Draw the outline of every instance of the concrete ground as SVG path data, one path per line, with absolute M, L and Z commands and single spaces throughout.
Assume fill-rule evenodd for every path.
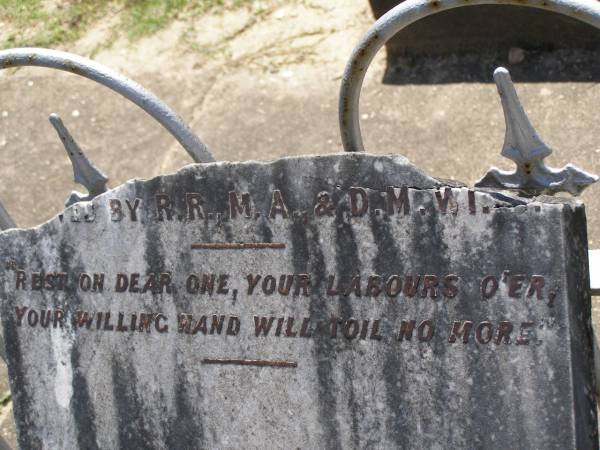
M 337 120 L 337 104 L 341 73 L 353 46 L 373 21 L 367 0 L 314 0 L 303 2 L 267 1 L 267 14 L 255 15 L 250 9 L 207 15 L 191 24 L 174 23 L 168 28 L 133 45 L 121 40 L 94 58 L 118 70 L 147 87 L 174 108 L 209 147 L 217 160 L 268 160 L 284 156 L 342 151 Z M 110 178 L 113 187 L 133 177 L 146 178 L 174 171 L 191 162 L 185 151 L 161 127 L 138 108 L 107 89 L 77 76 L 39 68 L 0 71 L 0 200 L 21 227 L 35 226 L 58 213 L 74 184 L 68 159 L 46 116 L 57 111 L 82 148 Z M 508 170 L 513 164 L 499 156 L 504 134 L 504 121 L 496 87 L 492 83 L 389 86 L 381 84 L 385 59 L 382 51 L 367 75 L 361 101 L 361 114 L 365 145 L 370 153 L 401 153 L 435 177 L 461 180 L 472 185 L 492 164 Z M 553 167 L 571 163 L 600 175 L 600 130 L 597 124 L 600 83 L 558 83 L 518 84 L 517 90 L 539 133 L 555 151 L 548 161 Z M 595 186 L 581 197 L 587 206 L 590 248 L 600 248 L 600 186 Z M 87 54 L 92 45 L 105 38 L 106 31 L 100 27 L 66 50 Z M 0 412 L 0 432 L 14 443 L 10 404 Z M 6 376 L 0 372 L 0 389 L 6 389 Z

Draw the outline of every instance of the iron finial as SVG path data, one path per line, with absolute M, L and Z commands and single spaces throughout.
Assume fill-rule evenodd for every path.
M 552 149 L 545 144 L 534 129 L 520 102 L 508 70 L 500 66 L 494 73 L 494 77 L 502 103 L 506 125 L 505 139 L 501 154 L 515 162 L 517 167 L 514 172 L 502 171 L 492 166 L 482 179 L 475 184 L 476 187 L 484 187 L 519 190 L 523 195 L 530 196 L 568 192 L 575 196 L 580 194 L 586 187 L 598 181 L 598 176 L 586 172 L 571 164 L 559 169 L 552 168 L 545 165 L 544 159 L 552 153 Z
M 58 114 L 52 113 L 49 117 L 49 121 L 55 129 L 63 144 L 72 164 L 75 182 L 84 186 L 88 191 L 88 196 L 73 190 L 64 205 L 69 206 L 80 201 L 88 201 L 100 194 L 106 191 L 107 176 L 91 162 L 89 158 L 85 155 L 65 126 Z

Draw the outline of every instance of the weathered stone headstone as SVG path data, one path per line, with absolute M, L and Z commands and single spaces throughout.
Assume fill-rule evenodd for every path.
M 593 448 L 597 446 L 584 207 L 575 201 L 543 198 L 531 200 L 452 186 L 423 174 L 402 157 L 348 154 L 284 159 L 270 163 L 221 163 L 188 166 L 175 175 L 129 182 L 86 203 L 75 204 L 58 217 L 34 229 L 0 233 L 2 304 L 1 310 L 20 446 L 28 449 L 119 448 L 136 449 L 249 448 Z
M 495 5 L 480 5 L 445 11 L 418 21 L 408 26 L 386 44 L 387 67 L 384 76 L 384 82 L 394 84 L 468 82 L 489 82 L 490 68 L 501 66 L 509 67 L 515 80 L 532 82 L 549 81 L 597 81 L 600 77 L 600 64 L 596 55 L 600 47 L 600 30 L 575 19 L 554 12 L 530 8 L 524 2 L 523 6 Z M 371 8 L 376 20 L 404 0 L 370 0 Z

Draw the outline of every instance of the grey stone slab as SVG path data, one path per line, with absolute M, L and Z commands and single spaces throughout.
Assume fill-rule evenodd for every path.
M 25 448 L 476 448 L 597 448 L 585 211 L 580 202 L 546 198 L 528 200 L 488 191 L 474 191 L 427 176 L 401 156 L 337 155 L 289 158 L 269 163 L 221 163 L 188 166 L 173 175 L 129 182 L 88 202 L 78 203 L 38 228 L 0 232 L 2 317 L 20 447 Z

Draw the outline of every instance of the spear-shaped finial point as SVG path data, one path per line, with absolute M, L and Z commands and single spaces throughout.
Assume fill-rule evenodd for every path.
M 493 167 L 486 174 L 475 186 L 518 190 L 521 194 L 531 196 L 561 192 L 568 192 L 574 195 L 578 195 L 588 186 L 598 181 L 598 177 L 569 164 L 561 169 L 550 168 L 545 165 L 544 159 L 553 152 L 542 140 L 533 127 L 520 102 L 508 70 L 500 66 L 494 73 L 494 77 L 501 99 L 506 125 L 505 139 L 501 154 L 515 162 L 517 167 L 515 172 L 506 172 Z
M 55 129 L 63 144 L 68 156 L 71 161 L 73 169 L 75 182 L 84 186 L 88 191 L 88 195 L 73 191 L 68 198 L 65 205 L 68 206 L 80 201 L 88 201 L 100 194 L 106 191 L 107 176 L 99 169 L 95 166 L 83 152 L 65 126 L 58 114 L 52 113 L 49 117 L 49 121 Z

